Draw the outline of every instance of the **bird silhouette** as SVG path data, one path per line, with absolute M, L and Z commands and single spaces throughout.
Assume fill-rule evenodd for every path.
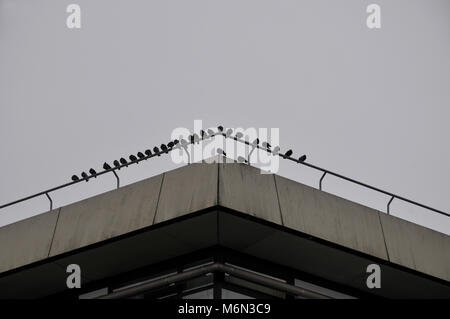
M 113 165 L 120 170 L 120 166 L 121 166 L 118 160 L 114 160 Z
M 174 146 L 175 145 L 179 144 L 179 140 L 177 139 L 176 138 L 173 142 Z
M 125 160 L 122 156 L 122 158 L 120 158 L 120 162 L 122 165 L 126 165 L 126 167 L 128 167 L 126 159 Z
M 200 141 L 200 139 L 198 135 L 198 134 L 194 133 L 193 136 L 193 141 L 197 143 L 197 145 Z
M 174 142 L 170 141 L 167 145 L 169 148 L 173 148 L 174 146 Z
M 140 159 L 142 159 L 146 156 L 141 152 L 138 152 L 137 155 Z
M 287 151 L 284 155 L 285 158 L 290 157 L 293 153 L 293 152 L 291 149 Z
M 105 162 L 103 165 L 103 169 L 106 170 L 112 169 L 111 168 L 111 166 L 107 163 Z
M 151 156 L 152 153 L 151 150 L 147 149 L 147 151 L 146 149 L 144 153 L 148 156 Z
M 217 151 L 217 153 L 222 155 L 226 156 L 226 155 L 225 151 L 220 148 L 218 148 Z
M 304 162 L 306 160 L 307 156 L 305 155 L 301 155 L 303 156 L 299 157 L 298 161 L 300 162 Z
M 78 181 L 79 179 L 80 178 L 76 175 L 74 175 L 71 177 L 72 181 Z
M 136 162 L 137 158 L 136 156 L 132 154 L 132 155 L 129 156 L 130 161 L 134 162 L 135 160 Z
M 280 147 L 279 146 L 275 146 L 272 152 L 274 155 L 278 154 L 280 150 Z
M 83 171 L 81 174 L 82 178 L 87 180 L 85 181 L 87 182 L 89 180 L 88 175 L 87 173 Z
M 223 128 L 224 130 L 223 126 L 219 126 L 217 127 L 220 132 L 223 132 Z
M 256 145 L 254 144 L 259 145 L 259 141 L 260 143 L 259 138 L 256 138 L 253 143 L 254 145 Z
M 155 153 L 157 153 L 158 156 L 160 156 L 159 152 L 160 152 L 159 148 L 155 146 L 153 149 L 154 154 Z
M 204 139 L 206 136 L 207 138 L 207 133 L 203 130 L 201 130 L 200 133 L 201 138 Z
M 227 137 L 232 136 L 230 135 L 234 132 L 233 131 L 231 128 L 226 131 L 226 135 Z
M 166 145 L 165 144 L 161 144 L 160 146 L 161 150 L 165 152 L 166 153 L 168 153 L 168 149 Z
M 271 147 L 271 145 L 267 142 L 263 142 L 262 144 L 262 148 L 263 147 L 267 149 L 270 149 Z
M 244 157 L 240 156 L 238 156 L 238 162 L 241 163 L 247 163 L 247 161 Z
M 90 174 L 96 178 L 97 172 L 92 168 L 90 168 L 89 171 Z

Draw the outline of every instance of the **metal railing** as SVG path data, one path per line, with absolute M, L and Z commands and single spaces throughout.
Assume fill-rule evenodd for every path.
M 327 175 L 331 175 L 336 177 L 364 187 L 386 195 L 390 197 L 390 199 L 387 204 L 386 213 L 390 214 L 390 206 L 393 200 L 395 199 L 406 202 L 411 204 L 445 216 L 450 217 L 450 214 L 445 212 L 389 192 L 364 183 L 320 167 L 299 159 L 276 152 L 267 147 L 263 147 L 258 143 L 250 142 L 241 138 L 228 135 L 222 132 L 218 132 L 210 135 L 207 134 L 197 139 L 191 138 L 185 143 L 178 143 L 173 147 L 152 154 L 102 171 L 90 176 L 55 187 L 14 201 L 0 206 L 1 209 L 44 195 L 47 197 L 50 203 L 50 210 L 53 210 L 53 201 L 49 194 L 55 191 L 83 181 L 87 181 L 92 178 L 112 172 L 115 176 L 117 181 L 117 189 L 120 185 L 120 179 L 116 171 L 133 164 L 136 164 L 142 161 L 147 160 L 156 156 L 161 156 L 177 149 L 181 149 L 185 151 L 188 157 L 188 163 L 190 163 L 190 155 L 187 149 L 187 145 L 192 144 L 199 143 L 207 139 L 222 135 L 224 137 L 252 147 L 249 157 L 248 164 L 250 164 L 250 154 L 256 149 L 268 152 L 274 156 L 278 156 L 283 158 L 322 172 L 319 182 L 319 189 L 322 190 L 322 182 Z M 193 137 L 195 134 L 190 136 Z
M 174 284 L 203 276 L 207 274 L 219 272 L 228 274 L 234 277 L 249 281 L 253 283 L 261 285 L 288 293 L 295 296 L 299 296 L 304 298 L 319 299 L 331 299 L 331 297 L 303 288 L 267 277 L 256 273 L 234 267 L 230 265 L 217 262 L 211 264 L 188 270 L 163 278 L 148 282 L 141 283 L 131 287 L 121 290 L 112 292 L 106 295 L 95 298 L 98 299 L 115 299 L 128 298 L 139 294 L 166 287 L 168 287 Z

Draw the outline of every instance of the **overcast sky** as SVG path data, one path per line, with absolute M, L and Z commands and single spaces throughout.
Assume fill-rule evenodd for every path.
M 194 119 L 203 120 L 204 126 L 279 128 L 281 148 L 293 148 L 296 155 L 307 154 L 310 162 L 447 212 L 450 208 L 450 0 L 397 0 L 393 1 L 329 0 L 171 0 L 146 1 L 114 0 L 0 0 L 0 205 L 69 181 L 71 175 L 93 167 L 99 169 L 103 163 L 167 142 L 173 129 L 177 127 L 193 128 Z M 324 190 L 384 211 L 389 198 L 327 176 L 324 182 Z M 114 176 L 104 176 L 88 183 L 82 183 L 52 194 L 55 208 L 115 188 Z M 450 235 L 450 219 L 394 200 L 391 213 Z M 122 185 L 134 182 L 176 167 L 167 156 L 120 171 Z M 48 210 L 48 199 L 41 197 L 0 212 L 0 226 Z M 278 174 L 317 187 L 320 174 L 283 160 Z M 82 29 L 69 30 L 66 25 L 66 6 L 74 2 L 81 6 Z M 366 6 L 374 2 L 381 6 L 382 29 L 372 30 L 366 27 Z

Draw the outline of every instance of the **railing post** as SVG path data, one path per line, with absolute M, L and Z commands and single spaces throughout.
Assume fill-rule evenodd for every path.
M 187 146 L 182 146 L 182 149 L 186 152 L 188 159 L 188 165 L 190 165 L 190 154 L 187 149 Z
M 319 189 L 322 190 L 322 182 L 327 173 L 328 172 L 324 172 L 324 173 L 321 177 L 319 183 Z
M 46 195 L 50 202 L 50 211 L 54 210 L 53 209 L 53 203 L 51 198 L 48 193 L 45 193 L 45 195 Z
M 392 196 L 387 205 L 387 213 L 389 216 L 390 212 L 390 205 L 394 199 L 395 197 L 396 196 Z
M 257 145 L 254 145 L 252 144 L 253 147 L 252 148 L 248 155 L 248 159 L 247 160 L 249 166 L 250 164 L 250 158 L 253 152 L 257 147 Z
M 120 179 L 115 170 L 111 171 L 113 172 L 116 178 L 117 182 L 117 189 L 119 189 L 120 185 Z
M 450 214 L 445 212 L 403 197 L 394 194 L 375 187 L 331 171 L 322 168 L 309 163 L 301 162 L 298 160 L 292 158 L 288 158 L 278 153 L 274 153 L 272 150 L 266 149 L 265 150 L 275 156 L 276 155 L 291 160 L 308 167 L 323 172 L 319 182 L 319 189 L 322 190 L 322 184 L 323 180 L 327 174 L 375 191 L 391 197 L 387 205 L 387 214 L 390 214 L 390 205 L 394 199 L 399 200 L 414 205 L 445 216 L 450 217 Z M 53 201 L 49 194 L 51 192 L 67 187 L 84 180 L 79 178 L 65 184 L 45 190 L 35 194 L 1 205 L 0 204 L 0 209 L 8 207 L 24 201 L 44 195 L 47 197 L 50 203 L 50 210 L 53 210 Z M 239 139 L 235 136 L 234 138 L 223 133 L 213 133 L 215 134 L 208 133 L 210 138 L 220 135 L 234 140 L 240 143 L 251 146 L 252 148 L 248 156 L 248 163 L 250 166 L 250 158 L 255 149 L 264 149 L 259 147 L 259 146 L 248 141 Z M 188 156 L 188 164 L 190 164 L 191 160 L 189 151 L 187 149 L 187 142 L 182 140 L 179 145 L 168 150 L 171 151 L 181 146 Z M 114 168 L 112 171 L 116 178 L 117 182 L 117 188 L 120 188 L 120 180 Z M 112 170 L 108 169 L 97 174 L 95 176 L 106 174 Z M 154 156 L 148 156 L 143 159 L 147 159 Z M 159 155 L 163 152 L 160 152 L 153 155 Z M 133 162 L 137 163 L 142 160 L 142 159 Z

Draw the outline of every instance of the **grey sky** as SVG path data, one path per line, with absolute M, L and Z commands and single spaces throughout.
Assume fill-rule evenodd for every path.
M 103 163 L 167 141 L 173 129 L 180 126 L 192 128 L 194 119 L 201 119 L 206 128 L 221 124 L 227 127 L 279 127 L 281 147 L 307 154 L 310 162 L 445 211 L 450 211 L 450 55 L 450 2 L 446 0 L 347 1 L 253 0 L 180 0 L 174 1 L 76 0 L 0 0 L 0 204 L 70 181 L 71 175 L 93 167 L 99 169 Z M 328 177 L 324 183 L 324 190 L 384 211 L 389 198 Z M 56 207 L 114 188 L 114 177 L 108 176 L 52 194 Z M 394 214 L 450 235 L 450 219 L 394 201 L 391 208 Z M 167 156 L 120 171 L 123 185 L 176 167 Z M 48 200 L 43 197 L 0 211 L 0 226 L 48 210 Z M 283 161 L 279 174 L 316 187 L 320 174 Z M 370 31 L 366 26 L 366 6 L 371 3 L 380 4 L 382 12 L 382 29 Z M 82 29 L 67 30 L 65 8 L 70 3 L 80 4 L 82 12 Z

